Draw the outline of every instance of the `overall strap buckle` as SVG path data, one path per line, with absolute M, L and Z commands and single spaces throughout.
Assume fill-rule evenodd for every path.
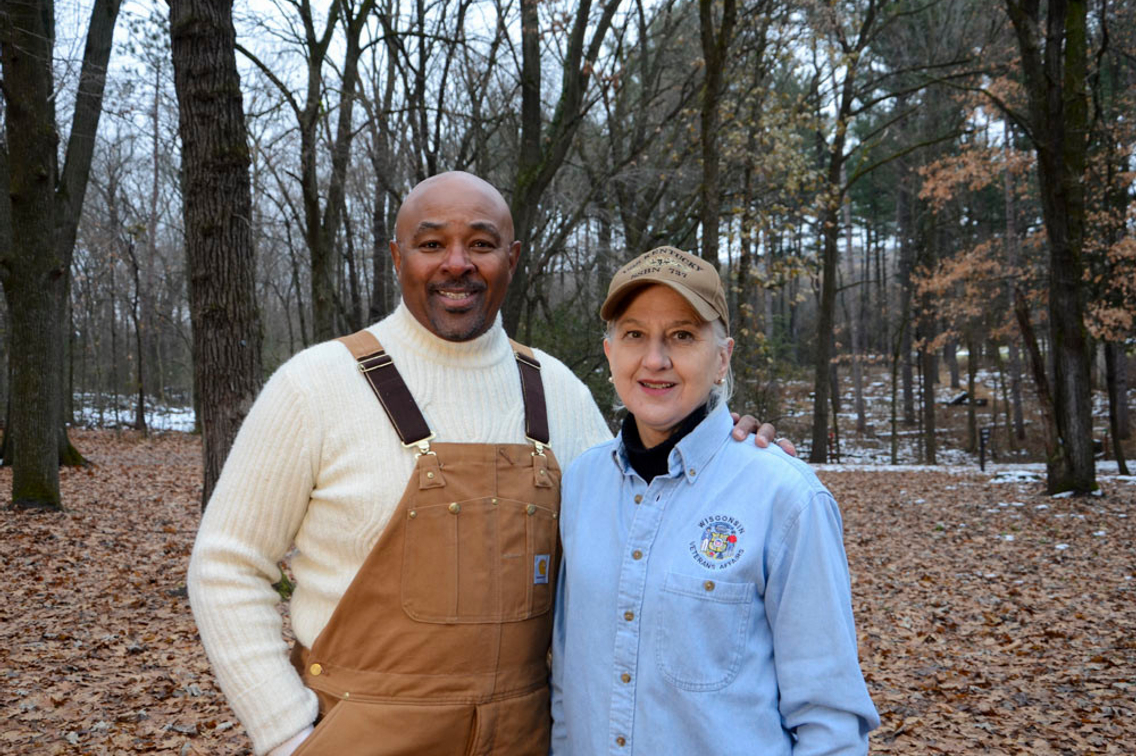
M 430 429 L 391 357 L 387 354 L 375 336 L 366 329 L 353 334 L 339 338 L 356 359 L 359 369 L 379 401 L 405 448 L 416 449 L 416 457 L 435 453 L 430 450 L 429 442 L 436 436 Z
M 530 348 L 510 339 L 520 375 L 523 400 L 525 411 L 525 438 L 534 445 L 533 456 L 545 456 L 545 449 L 550 447 L 550 438 L 545 398 L 541 373 L 541 366 Z

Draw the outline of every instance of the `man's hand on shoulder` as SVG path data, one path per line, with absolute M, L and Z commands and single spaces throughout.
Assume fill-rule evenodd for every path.
M 759 424 L 755 417 L 748 415 L 740 416 L 735 411 L 730 414 L 736 423 L 732 433 L 734 439 L 740 441 L 745 440 L 751 433 L 755 433 L 755 442 L 758 447 L 765 448 L 771 443 L 776 443 L 787 453 L 792 456 L 797 457 L 796 449 L 792 442 L 785 438 L 777 438 L 775 427 L 769 423 Z

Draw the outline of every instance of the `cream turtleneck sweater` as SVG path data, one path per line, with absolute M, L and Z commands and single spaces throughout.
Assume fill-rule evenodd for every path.
M 345 346 L 333 341 L 311 347 L 289 360 L 269 379 L 242 426 L 200 525 L 189 568 L 189 595 L 200 634 L 223 692 L 251 737 L 256 753 L 264 753 L 304 729 L 317 717 L 317 701 L 290 665 L 272 585 L 280 576 L 276 565 L 294 542 L 298 550 L 291 563 L 297 584 L 289 609 L 297 641 L 310 648 L 388 522 L 401 497 L 414 465 L 414 454 L 404 448 Z M 392 357 L 439 442 L 520 443 L 525 441 L 519 373 L 499 318 L 488 332 L 469 342 L 449 342 L 432 335 L 401 303 L 394 313 L 369 328 Z M 583 450 L 611 436 L 586 387 L 559 360 L 537 351 L 547 399 L 551 446 L 563 470 Z

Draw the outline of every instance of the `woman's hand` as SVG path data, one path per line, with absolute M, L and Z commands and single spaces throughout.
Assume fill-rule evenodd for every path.
M 775 428 L 772 424 L 767 423 L 761 424 L 751 415 L 738 416 L 740 415 L 732 411 L 731 415 L 735 422 L 732 434 L 735 440 L 744 440 L 750 433 L 755 433 L 755 442 L 758 447 L 765 448 L 771 443 L 776 443 L 787 453 L 792 456 L 797 456 L 795 447 L 792 442 L 785 438 L 777 438 Z

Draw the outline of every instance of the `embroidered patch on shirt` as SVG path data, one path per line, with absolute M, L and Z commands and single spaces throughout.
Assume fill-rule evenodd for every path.
M 550 560 L 550 555 L 546 554 L 539 554 L 534 556 L 534 573 L 533 584 L 549 584 L 549 577 L 548 573 Z
M 718 570 L 725 569 L 734 564 L 741 558 L 745 551 L 741 544 L 746 529 L 736 518 L 726 515 L 714 515 L 705 518 L 697 524 L 701 531 L 701 539 L 689 542 L 689 551 L 697 563 L 708 569 Z

